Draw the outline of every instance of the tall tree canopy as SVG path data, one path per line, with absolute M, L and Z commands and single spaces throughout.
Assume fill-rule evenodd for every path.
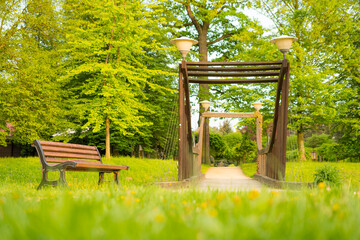
M 134 135 L 134 131 L 143 135 L 141 128 L 152 124 L 139 112 L 150 112 L 154 110 L 142 100 L 147 98 L 143 91 L 147 88 L 166 91 L 164 87 L 160 86 L 156 81 L 149 81 L 149 79 L 161 76 L 164 72 L 159 69 L 151 69 L 146 64 L 150 58 L 147 54 L 147 50 L 158 51 L 160 47 L 157 34 L 152 25 L 156 25 L 155 20 L 150 18 L 151 13 L 141 1 L 129 1 L 125 0 L 117 1 L 110 0 L 106 1 L 76 1 L 68 0 L 65 5 L 66 59 L 66 71 L 63 77 L 64 87 L 68 88 L 69 95 L 68 99 L 71 104 L 72 116 L 77 115 L 75 118 L 79 120 L 79 124 L 84 132 L 89 131 L 98 132 L 106 128 L 106 157 L 110 158 L 110 123 L 115 125 L 118 132 L 123 135 Z
M 0 129 L 5 130 L 0 133 L 0 142 L 5 143 L 5 139 L 9 132 L 6 127 L 6 123 L 10 123 L 13 127 L 11 134 L 14 142 L 23 144 L 31 142 L 36 138 L 40 138 L 47 139 L 56 132 L 60 125 L 58 120 L 61 113 L 60 105 L 62 97 L 62 93 L 56 81 L 61 57 L 59 52 L 60 40 L 60 24 L 59 13 L 55 6 L 58 2 L 49 0 L 39 0 L 19 1 L 14 0 L 10 1 L 1 1 L 0 6 L 0 34 L 1 38 L 0 49 Z
M 358 76 L 359 62 L 355 60 L 359 53 L 358 47 L 359 37 L 359 25 L 358 21 L 359 2 L 351 0 L 339 1 L 316 1 L 310 0 L 304 1 L 294 0 L 290 1 L 268 0 L 256 0 L 257 5 L 274 23 L 279 34 L 287 34 L 296 36 L 299 40 L 294 44 L 292 53 L 288 57 L 292 64 L 290 91 L 291 95 L 290 107 L 292 111 L 290 122 L 291 126 L 298 132 L 298 144 L 302 159 L 305 159 L 304 132 L 324 125 L 329 127 L 334 120 L 338 110 L 347 111 L 339 103 L 343 101 L 342 95 L 354 91 L 354 87 L 351 91 L 348 87 L 351 86 L 350 82 L 355 83 Z M 353 107 L 357 105 L 350 103 Z

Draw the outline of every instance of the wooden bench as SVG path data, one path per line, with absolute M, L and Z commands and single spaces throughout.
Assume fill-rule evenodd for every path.
M 76 171 L 95 172 L 99 172 L 99 179 L 98 183 L 101 184 L 104 180 L 104 173 L 114 173 L 114 183 L 119 184 L 118 174 L 120 170 L 127 170 L 130 168 L 125 165 L 107 165 L 102 163 L 100 154 L 96 146 L 91 146 L 58 142 L 43 141 L 35 140 L 33 144 L 37 151 L 42 167 L 42 179 L 40 184 L 37 189 L 39 189 L 45 186 L 54 186 L 61 185 L 68 186 L 65 179 L 65 171 Z M 50 181 L 47 176 L 49 171 L 59 171 L 59 179 L 54 181 Z

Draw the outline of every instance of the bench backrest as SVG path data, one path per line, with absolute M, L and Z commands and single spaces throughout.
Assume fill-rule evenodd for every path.
M 96 164 L 102 164 L 101 157 L 96 146 L 91 146 L 76 144 L 57 142 L 43 141 L 35 140 L 33 143 L 43 164 L 50 163 L 60 163 L 68 161 L 72 161 L 80 163 L 88 163 L 90 162 Z

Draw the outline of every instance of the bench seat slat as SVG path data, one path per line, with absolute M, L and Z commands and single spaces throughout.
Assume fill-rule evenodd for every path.
M 57 142 L 43 141 L 39 141 L 42 146 L 55 146 L 71 148 L 76 149 L 82 149 L 95 150 L 97 149 L 96 146 L 91 146 L 76 144 L 67 143 Z
M 78 170 L 83 171 L 81 170 L 88 171 L 96 171 L 103 172 L 101 171 L 107 172 L 107 171 L 111 172 L 113 171 L 128 170 L 129 167 L 125 165 L 117 165 L 99 164 L 80 163 L 79 162 L 75 168 Z M 66 169 L 69 170 L 73 169 L 70 167 Z
M 96 172 L 108 172 L 106 173 L 123 170 L 128 170 L 129 167 L 126 165 L 116 165 L 98 164 L 79 163 L 75 166 L 77 167 L 67 167 L 66 170 L 69 171 L 77 171 Z M 52 166 L 57 165 L 55 164 L 49 164 Z
M 78 163 L 82 163 L 95 164 L 102 164 L 101 161 L 97 160 L 79 160 L 75 159 L 59 158 L 47 158 L 46 161 L 50 163 L 61 163 L 71 161 Z
M 100 156 L 89 155 L 83 154 L 74 154 L 64 153 L 58 152 L 44 151 L 44 155 L 47 157 L 56 157 L 63 158 L 86 159 L 91 159 L 100 160 Z
M 71 153 L 80 154 L 93 155 L 98 156 L 99 154 L 97 150 L 86 150 L 80 149 L 66 148 L 58 147 L 48 146 L 44 146 L 42 147 L 44 151 L 58 152 Z

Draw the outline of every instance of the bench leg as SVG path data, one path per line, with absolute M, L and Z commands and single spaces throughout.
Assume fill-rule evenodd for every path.
M 47 175 L 47 171 L 44 169 L 42 169 L 42 178 L 41 182 L 37 188 L 37 190 L 38 190 L 47 185 L 48 185 L 47 182 L 48 184 Z
M 42 178 L 41 182 L 37 188 L 37 190 L 38 190 L 46 186 L 50 186 L 54 187 L 60 185 L 66 187 L 68 187 L 68 185 L 65 179 L 65 169 L 60 169 L 59 172 L 59 180 L 51 181 L 48 180 L 48 170 L 44 169 L 42 169 Z
M 104 172 L 99 172 L 99 179 L 98 183 L 99 185 L 103 183 L 104 181 Z
M 117 172 L 114 172 L 114 181 L 117 185 L 121 185 L 120 184 L 118 177 L 119 171 L 115 171 Z
M 60 169 L 59 172 L 59 179 L 58 181 L 61 186 L 68 187 L 68 185 L 65 179 L 65 169 Z

